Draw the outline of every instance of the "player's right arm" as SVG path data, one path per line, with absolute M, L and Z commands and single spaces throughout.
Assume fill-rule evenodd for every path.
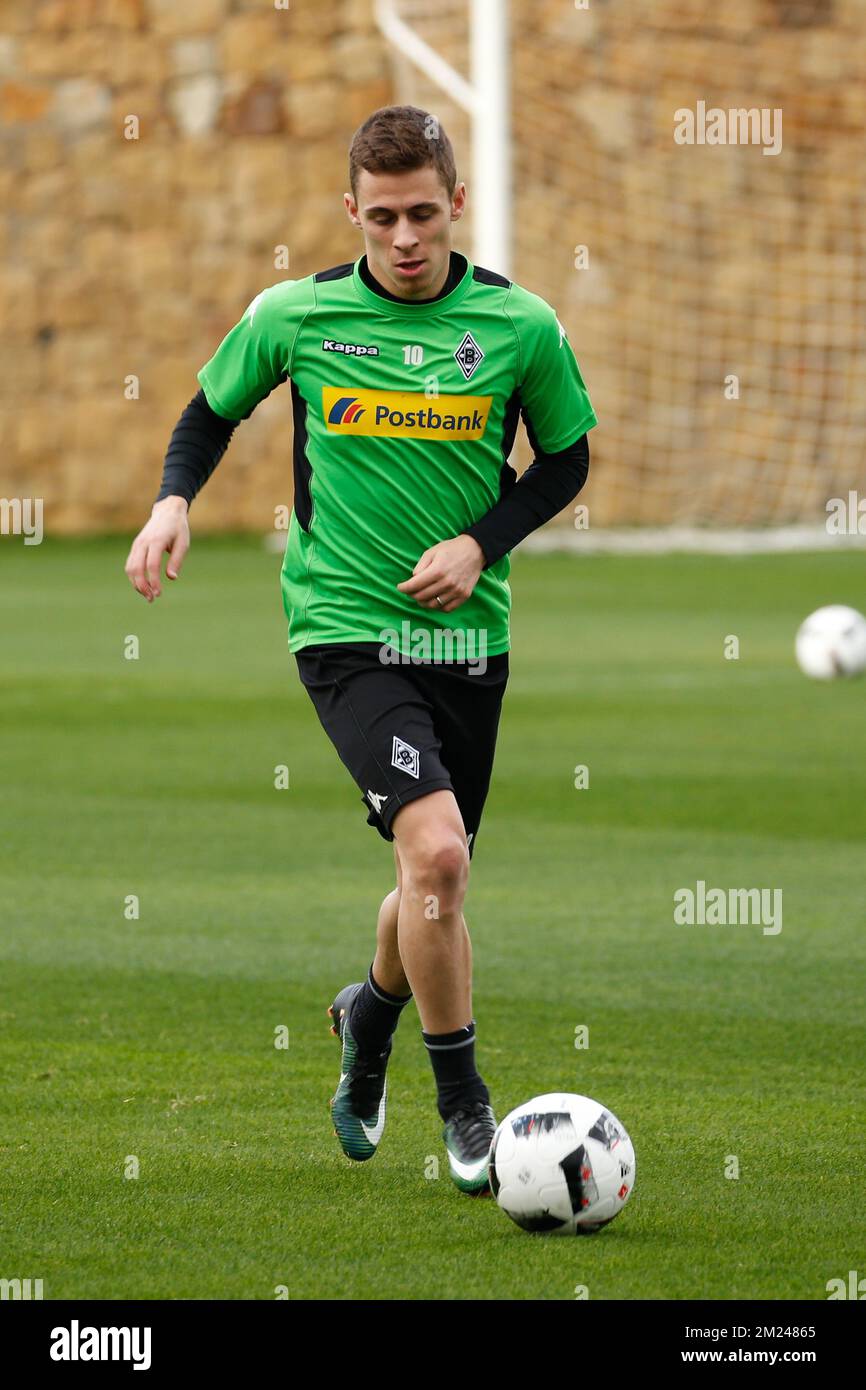
M 176 579 L 190 543 L 188 507 L 218 463 L 238 422 L 248 417 L 256 407 L 278 384 L 288 378 L 294 341 L 306 304 L 294 287 L 304 282 L 282 281 L 257 295 L 197 376 L 202 388 L 189 404 L 174 429 L 164 464 L 163 482 L 150 517 L 133 542 L 125 567 L 131 585 L 150 602 L 161 594 L 161 558 L 167 553 L 166 577 Z
M 227 447 L 238 421 L 225 419 L 212 410 L 202 389 L 188 405 L 174 428 L 164 462 L 162 484 L 152 510 L 151 518 L 134 541 L 126 565 L 126 572 L 133 586 L 149 601 L 159 596 L 162 556 L 168 551 L 167 578 L 175 579 L 191 542 L 187 517 L 190 504 L 212 473 Z
M 174 580 L 178 577 L 183 560 L 190 544 L 190 532 L 187 518 L 188 504 L 184 497 L 170 496 L 154 504 L 150 518 L 134 540 L 124 569 L 134 588 L 150 602 L 161 594 L 161 566 L 163 553 L 169 553 L 166 569 L 167 578 Z

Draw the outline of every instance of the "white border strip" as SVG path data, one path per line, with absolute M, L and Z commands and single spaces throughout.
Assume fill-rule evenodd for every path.
M 746 529 L 692 527 L 688 526 L 616 528 L 591 528 L 576 530 L 562 526 L 550 526 L 530 535 L 518 548 L 530 553 L 557 552 L 592 554 L 660 554 L 674 552 L 690 552 L 714 554 L 755 554 L 821 550 L 860 549 L 866 547 L 866 534 L 840 535 L 828 533 L 824 526 L 795 525 L 783 527 Z

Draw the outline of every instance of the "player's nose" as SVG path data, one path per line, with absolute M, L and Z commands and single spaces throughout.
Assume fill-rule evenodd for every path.
M 394 244 L 395 248 L 405 253 L 406 249 L 411 249 L 419 245 L 417 236 L 412 228 L 411 223 L 407 220 L 405 224 L 400 223 L 397 227 Z

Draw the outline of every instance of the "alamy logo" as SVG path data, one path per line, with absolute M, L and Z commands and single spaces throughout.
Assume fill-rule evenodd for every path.
M 0 535 L 24 535 L 24 545 L 39 545 L 43 538 L 43 498 L 7 498 L 0 498 Z
M 857 1270 L 849 1270 L 847 1282 L 842 1278 L 838 1277 L 829 1279 L 825 1285 L 828 1297 L 828 1301 L 840 1299 L 849 1299 L 859 1301 L 866 1299 L 866 1278 L 859 1278 Z
M 375 345 L 369 345 L 345 343 L 325 338 L 322 343 L 322 350 L 342 353 L 346 355 L 368 356 L 379 356 L 379 348 Z
M 829 535 L 866 535 L 866 497 L 861 497 L 856 490 L 849 490 L 847 499 L 833 497 L 827 501 L 825 508 L 828 514 L 825 526 Z
M 455 353 L 453 354 L 459 365 L 465 379 L 469 380 L 486 355 L 474 339 L 471 333 L 467 331 Z
M 0 1278 L 0 1301 L 13 1300 L 43 1300 L 43 1279 Z
M 395 735 L 393 739 L 391 764 L 395 767 L 413 777 L 417 780 L 419 776 L 419 751 Z
M 706 881 L 698 880 L 695 889 L 681 888 L 674 892 L 674 922 L 679 925 L 762 925 L 764 935 L 776 935 L 782 930 L 782 889 L 707 888 Z
M 132 1361 L 134 1370 L 149 1370 L 151 1363 L 151 1327 L 101 1327 L 87 1326 L 81 1327 L 77 1319 L 73 1319 L 69 1327 L 57 1326 L 51 1332 L 50 1358 L 57 1361 Z
M 414 628 L 409 620 L 403 620 L 399 628 L 380 629 L 379 638 L 383 645 L 380 649 L 379 658 L 381 664 L 466 663 L 469 676 L 484 674 L 487 669 L 487 629 L 463 628 Z
M 776 156 L 782 151 L 782 108 L 707 108 L 706 101 L 698 100 L 695 112 L 688 108 L 678 108 L 674 114 L 675 125 L 674 140 L 679 145 L 761 145 L 763 156 Z

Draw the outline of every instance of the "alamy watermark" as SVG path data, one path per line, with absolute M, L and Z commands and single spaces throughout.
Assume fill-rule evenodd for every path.
M 866 535 L 866 497 L 861 498 L 856 490 L 849 490 L 847 498 L 834 497 L 828 500 L 825 506 L 828 515 L 825 525 L 827 533 L 831 535 Z
M 7 498 L 0 498 L 0 535 L 23 535 L 25 545 L 40 545 L 43 538 L 43 498 Z
M 782 889 L 708 888 L 704 880 L 698 880 L 694 888 L 679 888 L 674 893 L 674 922 L 678 925 L 762 925 L 764 935 L 775 935 L 782 931 Z
M 866 1300 L 866 1278 L 860 1278 L 857 1270 L 848 1270 L 847 1281 L 843 1278 L 837 1277 L 828 1280 L 825 1287 L 827 1292 L 828 1301 L 846 1299 L 861 1301 Z
M 699 100 L 694 111 L 689 108 L 679 108 L 674 113 L 674 141 L 681 145 L 762 145 L 762 155 L 778 155 L 782 149 L 782 108 L 732 108 L 727 110 L 716 107 L 707 108 L 706 102 Z
M 0 1301 L 43 1300 L 43 1278 L 0 1278 Z
M 379 639 L 382 643 L 379 654 L 379 661 L 385 665 L 459 663 L 470 665 L 469 676 L 483 674 L 487 668 L 487 630 L 482 628 L 414 628 L 409 620 L 404 620 L 398 628 L 385 628 L 380 630 Z
M 118 1361 L 131 1362 L 134 1370 L 148 1370 L 151 1364 L 151 1327 L 81 1325 L 77 1319 L 73 1319 L 69 1327 L 57 1325 L 51 1332 L 50 1358 L 55 1361 Z

